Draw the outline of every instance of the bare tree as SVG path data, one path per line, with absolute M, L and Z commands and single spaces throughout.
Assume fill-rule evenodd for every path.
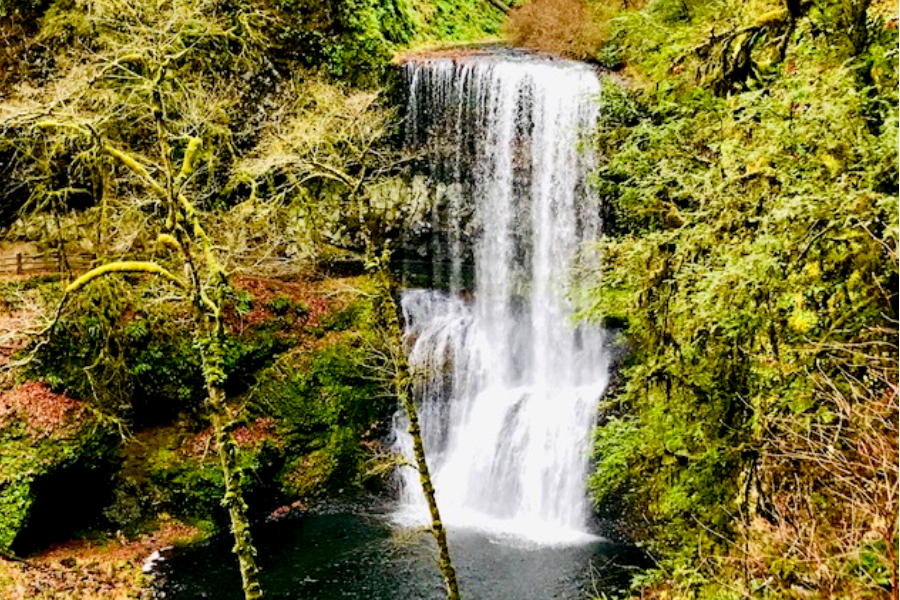
M 180 291 L 181 298 L 191 304 L 193 311 L 194 338 L 201 351 L 202 368 L 207 395 L 207 413 L 213 426 L 217 452 L 225 483 L 225 491 L 222 503 L 228 512 L 235 541 L 234 551 L 238 559 L 246 600 L 255 600 L 262 597 L 247 511 L 241 488 L 241 471 L 237 464 L 237 447 L 231 432 L 230 417 L 226 402 L 224 360 L 225 329 L 222 318 L 229 286 L 227 276 L 218 259 L 193 205 L 180 190 L 183 184 L 194 172 L 194 161 L 202 142 L 198 137 L 190 141 L 178 174 L 170 168 L 164 169 L 165 183 L 157 181 L 135 157 L 100 140 L 104 152 L 138 176 L 157 197 L 166 216 L 157 239 L 159 246 L 172 252 L 184 275 L 180 277 L 157 261 L 115 261 L 92 269 L 67 286 L 57 314 L 61 313 L 69 298 L 93 281 L 119 273 L 144 273 L 162 277 Z M 163 122 L 159 119 L 160 153 L 164 163 L 170 166 L 170 155 Z M 47 335 L 54 334 L 52 326 Z

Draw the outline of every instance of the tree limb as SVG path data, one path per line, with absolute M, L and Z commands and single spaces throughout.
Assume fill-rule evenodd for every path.
M 68 286 L 65 290 L 66 295 L 77 291 L 93 280 L 112 273 L 146 273 L 159 275 L 173 282 L 179 287 L 187 290 L 187 286 L 171 272 L 154 262 L 142 261 L 120 261 L 106 264 L 91 270 L 79 277 Z
M 509 13 L 511 7 L 505 4 L 499 0 L 488 0 L 489 3 L 495 8 L 499 10 L 505 14 Z

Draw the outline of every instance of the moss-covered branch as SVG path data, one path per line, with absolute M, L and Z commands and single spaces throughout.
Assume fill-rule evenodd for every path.
M 174 283 L 181 289 L 187 289 L 187 285 L 172 273 L 157 263 L 142 261 L 121 261 L 102 265 L 83 274 L 66 287 L 65 294 L 73 294 L 95 279 L 114 273 L 142 273 L 158 275 Z

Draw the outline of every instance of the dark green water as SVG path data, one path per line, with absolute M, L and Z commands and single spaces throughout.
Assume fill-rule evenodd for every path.
M 302 519 L 266 525 L 255 532 L 266 598 L 281 599 L 442 600 L 445 596 L 431 536 L 420 532 L 399 532 L 384 517 L 353 512 L 309 515 Z M 599 541 L 575 546 L 561 547 L 536 546 L 471 531 L 450 531 L 450 541 L 463 595 L 468 600 L 583 600 L 597 594 L 616 590 L 627 583 L 630 567 L 643 562 L 634 548 Z M 201 599 L 242 600 L 240 580 L 228 538 L 205 545 L 166 554 L 166 560 L 158 564 L 157 597 L 169 600 Z

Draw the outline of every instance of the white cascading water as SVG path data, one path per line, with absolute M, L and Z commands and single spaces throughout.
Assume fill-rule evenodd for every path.
M 602 331 L 575 325 L 567 296 L 572 269 L 583 243 L 597 238 L 600 227 L 599 208 L 584 181 L 591 159 L 581 148 L 580 139 L 595 123 L 600 82 L 590 66 L 570 61 L 490 55 L 451 59 L 438 58 L 409 62 L 405 67 L 409 89 L 408 142 L 427 154 L 433 174 L 451 191 L 433 226 L 441 233 L 432 253 L 442 266 L 450 292 L 411 290 L 401 297 L 412 368 L 421 375 L 417 388 L 424 442 L 443 520 L 453 526 L 487 529 L 545 542 L 567 542 L 585 538 L 590 511 L 585 486 L 597 402 L 607 383 L 607 362 Z M 427 509 L 415 469 L 403 468 L 400 517 L 417 522 L 427 521 Z M 410 458 L 412 443 L 401 414 L 394 425 L 398 447 Z M 464 248 L 474 263 L 474 286 L 462 290 Z

